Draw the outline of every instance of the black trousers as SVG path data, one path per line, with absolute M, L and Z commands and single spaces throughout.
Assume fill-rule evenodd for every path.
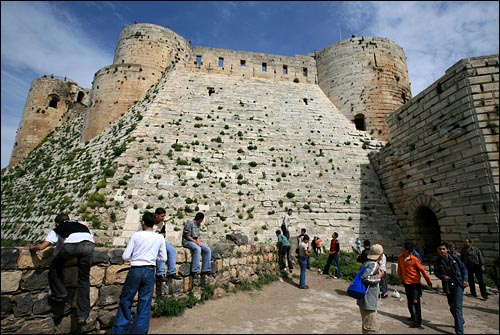
M 83 241 L 79 243 L 68 243 L 64 244 L 61 250 L 53 259 L 50 265 L 48 274 L 50 287 L 53 297 L 61 299 L 65 299 L 68 293 L 65 286 L 64 273 L 64 266 L 66 261 L 75 257 L 77 258 L 78 273 L 77 302 L 77 319 L 86 319 L 90 312 L 90 278 L 89 280 L 90 269 L 92 265 L 95 246 L 91 241 Z
M 407 303 L 408 309 L 410 313 L 412 321 L 418 325 L 421 325 L 422 321 L 421 308 L 421 301 L 420 299 L 422 295 L 422 290 L 420 282 L 419 284 L 404 284 L 405 291 L 407 298 Z

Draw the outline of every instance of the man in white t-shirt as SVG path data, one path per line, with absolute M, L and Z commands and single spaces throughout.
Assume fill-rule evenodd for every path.
M 291 224 L 291 215 L 293 214 L 293 210 L 292 208 L 288 208 L 287 212 L 283 217 L 282 222 L 281 229 L 283 233 L 287 238 L 289 241 L 290 239 L 290 235 L 289 228 Z

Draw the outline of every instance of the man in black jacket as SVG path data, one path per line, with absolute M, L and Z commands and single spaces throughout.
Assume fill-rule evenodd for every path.
M 94 238 L 87 226 L 75 220 L 70 220 L 68 214 L 58 214 L 55 219 L 56 228 L 50 231 L 44 241 L 37 245 L 27 248 L 31 251 L 38 250 L 45 250 L 48 246 L 57 244 L 54 252 L 54 256 L 50 265 L 48 274 L 50 287 L 52 295 L 51 299 L 55 302 L 60 303 L 64 303 L 67 299 L 68 293 L 65 286 L 64 273 L 64 268 L 66 261 L 72 258 L 77 258 L 78 271 L 77 302 L 77 323 L 81 325 L 85 324 L 90 312 L 90 269 L 92 265 L 95 246 Z

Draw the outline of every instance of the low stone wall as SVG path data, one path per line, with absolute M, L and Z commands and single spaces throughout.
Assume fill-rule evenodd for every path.
M 123 249 L 96 248 L 90 275 L 90 290 L 91 312 L 86 325 L 80 329 L 76 328 L 75 310 L 76 306 L 77 269 L 75 261 L 69 261 L 65 270 L 65 279 L 69 298 L 67 304 L 72 304 L 73 309 L 61 318 L 56 318 L 49 304 L 48 268 L 53 256 L 53 247 L 41 251 L 31 252 L 16 248 L 1 248 L 1 333 L 57 333 L 84 332 L 107 333 L 112 326 L 118 305 L 121 289 L 130 267 L 129 263 L 122 260 Z M 176 299 L 181 299 L 192 293 L 199 298 L 204 284 L 215 288 L 215 296 L 220 297 L 231 291 L 237 282 L 255 282 L 262 274 L 278 274 L 277 251 L 275 245 L 239 245 L 231 242 L 212 243 L 212 271 L 218 271 L 214 277 L 208 276 L 193 280 L 189 275 L 190 271 L 191 254 L 188 249 L 177 248 L 177 272 L 184 278 L 180 280 L 172 280 L 162 284 L 162 292 Z

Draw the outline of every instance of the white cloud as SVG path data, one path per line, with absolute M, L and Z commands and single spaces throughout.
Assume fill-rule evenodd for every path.
M 373 36 L 385 37 L 403 47 L 406 55 L 413 97 L 442 76 L 448 68 L 460 60 L 465 58 L 481 56 L 498 53 L 499 45 L 499 2 L 452 2 L 432 1 L 430 2 L 371 2 L 370 7 L 373 11 L 372 19 L 366 29 L 366 33 Z
M 15 104 L 21 94 L 15 87 L 23 87 L 20 83 L 25 83 L 26 88 L 24 96 L 24 100 L 33 79 L 45 74 L 52 74 L 71 79 L 77 82 L 82 87 L 91 88 L 94 73 L 101 68 L 113 62 L 113 50 L 102 50 L 81 26 L 78 19 L 60 8 L 54 9 L 50 2 L 2 2 L 1 4 L 1 22 L 2 94 L 2 116 L 1 131 L 2 147 L 1 164 L 2 168 L 7 166 L 15 139 L 15 134 L 21 118 L 25 101 Z

